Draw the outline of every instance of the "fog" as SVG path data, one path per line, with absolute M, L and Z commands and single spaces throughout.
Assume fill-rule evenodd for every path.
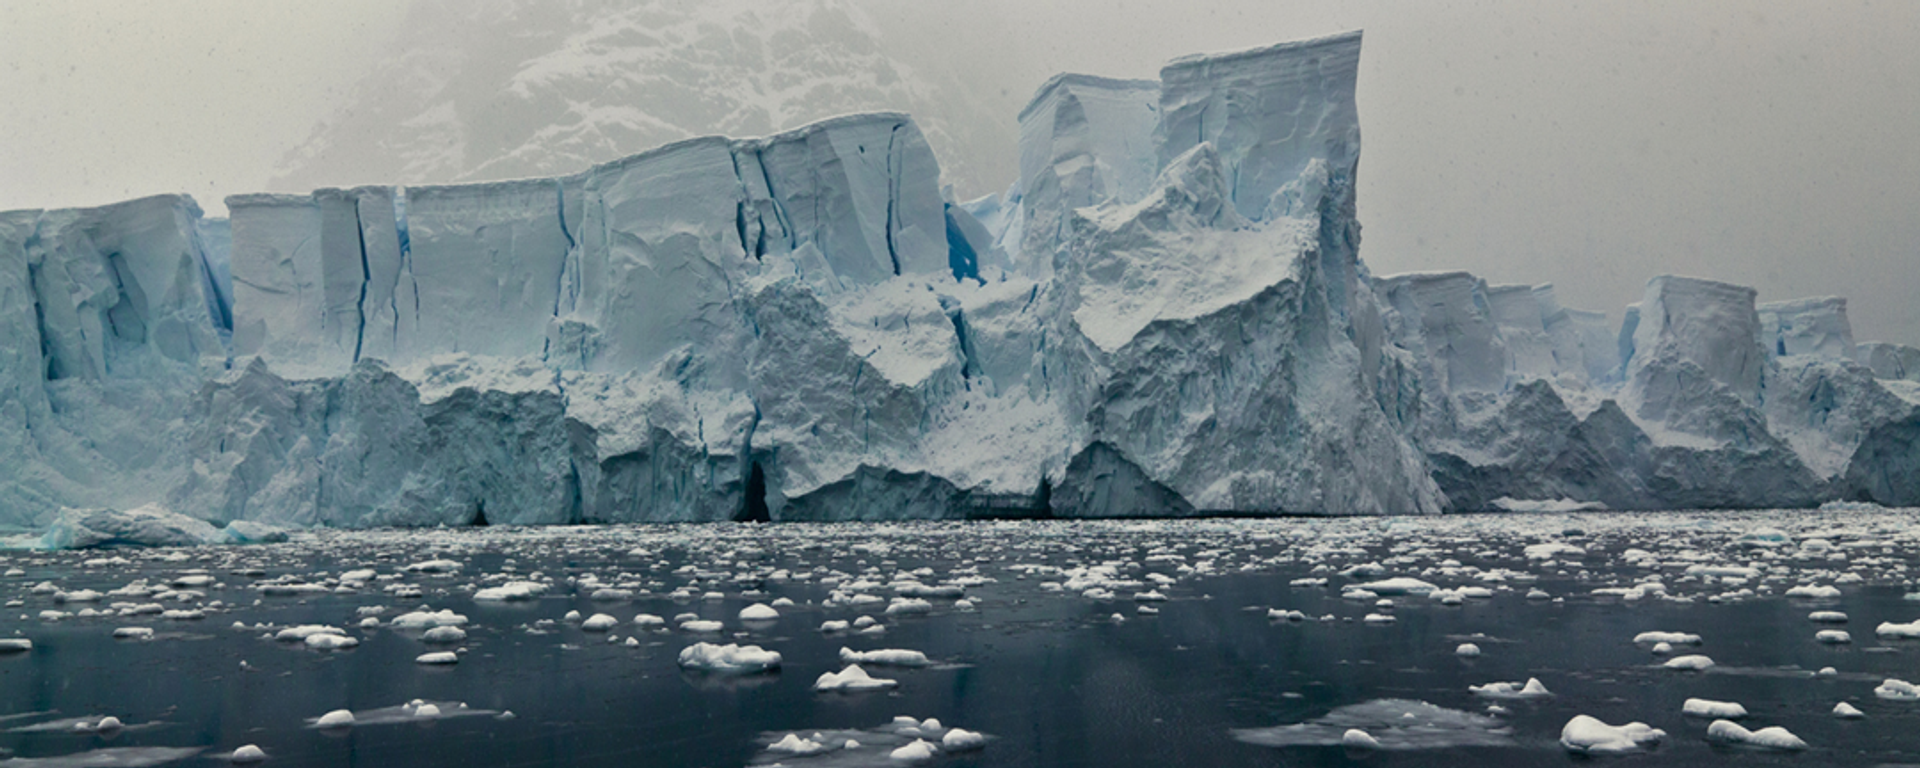
M 1857 338 L 1920 344 L 1920 184 L 1920 3 L 1606 3 L 1216 2 L 1199 11 L 1182 2 L 1028 3 L 1006 0 L 938 3 L 860 0 L 891 56 L 956 98 L 942 119 L 979 135 L 969 166 L 963 193 L 996 191 L 1013 180 L 1014 115 L 1042 79 L 1059 70 L 1148 78 L 1172 55 L 1239 48 L 1355 28 L 1366 29 L 1358 98 L 1364 141 L 1359 194 L 1364 257 L 1376 273 L 1463 268 L 1494 282 L 1554 282 L 1564 304 L 1619 313 L 1654 274 L 1688 274 L 1756 286 L 1763 301 L 1814 295 L 1846 295 Z M 0 209 L 91 205 L 162 192 L 188 192 L 215 214 L 225 194 L 277 188 L 290 153 L 312 141 L 318 124 L 356 108 L 360 82 L 414 40 L 407 7 L 389 2 L 136 4 L 0 1 L 0 167 Z

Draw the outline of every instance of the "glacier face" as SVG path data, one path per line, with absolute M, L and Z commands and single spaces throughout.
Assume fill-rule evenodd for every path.
M 918 126 L 903 113 L 846 115 L 761 139 L 692 138 L 565 176 L 445 186 L 374 186 L 228 198 L 230 220 L 206 220 L 185 196 L 146 198 L 103 208 L 0 213 L 0 443 L 14 460 L 0 468 L 0 523 L 29 528 L 141 507 L 140 520 L 173 511 L 216 525 L 332 526 L 1252 513 L 1397 514 L 1490 509 L 1567 500 L 1616 508 L 1801 506 L 1839 498 L 1920 505 L 1920 349 L 1854 341 L 1839 298 L 1756 304 L 1753 290 L 1695 278 L 1658 277 L 1622 318 L 1559 305 L 1551 286 L 1500 286 L 1462 272 L 1373 277 L 1361 260 L 1354 183 L 1359 141 L 1353 89 L 1361 42 L 1358 33 L 1170 63 L 1155 82 L 1063 75 L 1044 84 L 1021 115 L 1021 177 L 1005 195 L 960 203 L 943 198 L 938 161 Z

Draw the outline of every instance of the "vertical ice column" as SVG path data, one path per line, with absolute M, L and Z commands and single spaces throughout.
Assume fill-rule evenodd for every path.
M 220 303 L 209 277 L 210 268 L 196 230 L 202 211 L 185 195 L 161 195 L 94 208 L 42 212 L 26 248 L 36 267 L 34 279 L 39 308 L 48 321 L 46 343 L 54 358 L 49 364 L 62 374 L 94 378 L 110 375 L 118 357 L 153 354 L 182 363 L 223 362 L 227 353 L 213 317 Z
M 785 250 L 785 238 L 770 207 L 765 215 L 752 212 L 735 171 L 735 153 L 729 140 L 716 137 L 691 140 L 596 167 L 584 181 L 578 259 L 569 269 L 568 285 L 578 289 L 553 326 L 550 364 L 592 370 L 646 370 L 670 351 L 685 344 L 712 356 L 709 364 L 741 369 L 736 347 L 727 344 L 744 322 L 732 304 L 754 261 L 749 252 L 764 231 Z M 757 178 L 760 169 L 743 170 L 742 176 Z
M 1770 353 L 1777 356 L 1808 355 L 1837 360 L 1851 359 L 1854 355 L 1854 341 L 1847 314 L 1846 299 L 1839 297 L 1815 297 L 1760 304 L 1757 309 L 1762 327 L 1762 338 Z
M 553 178 L 463 185 L 409 187 L 407 216 L 410 255 L 406 263 L 418 299 L 414 334 L 400 334 L 393 353 L 396 363 L 453 352 L 512 357 L 542 357 L 547 351 L 547 330 L 558 305 L 571 234 L 562 224 L 561 195 Z
M 740 227 L 748 254 L 794 253 L 811 244 L 836 278 L 852 285 L 877 283 L 898 274 L 933 275 L 949 271 L 944 205 L 939 193 L 939 166 L 918 127 L 903 113 L 873 113 L 836 118 L 763 139 L 735 142 L 737 176 L 747 196 Z
M 1156 134 L 1161 165 L 1201 142 L 1213 142 L 1229 172 L 1235 208 L 1248 219 L 1265 220 L 1273 196 L 1301 177 L 1315 159 L 1324 160 L 1335 179 L 1351 180 L 1360 152 L 1360 135 L 1354 96 L 1362 33 L 1354 32 L 1232 53 L 1181 57 L 1169 62 L 1161 71 L 1160 125 Z
M 1380 278 L 1379 291 L 1399 319 L 1391 323 L 1393 340 L 1416 355 L 1440 384 L 1442 392 L 1499 391 L 1504 386 L 1509 357 L 1485 298 L 1484 284 L 1477 278 L 1465 272 L 1417 273 Z
M 1039 279 L 1053 274 L 1055 253 L 1065 244 L 1068 218 L 1073 209 L 1109 201 L 1132 202 L 1145 192 L 1167 157 L 1156 160 L 1153 133 L 1159 119 L 1160 82 L 1149 80 L 1121 80 L 1064 73 L 1045 82 L 1019 114 L 1022 229 L 1015 266 L 1022 273 Z
M 1754 300 L 1757 292 L 1751 288 L 1695 278 L 1664 276 L 1650 280 L 1632 329 L 1631 356 L 1625 365 L 1629 399 L 1637 403 L 1641 417 L 1704 434 L 1719 434 L 1729 428 L 1718 415 L 1740 410 L 1719 393 L 1729 394 L 1745 407 L 1758 406 L 1769 357 L 1761 345 L 1761 328 Z
M 322 265 L 321 208 L 312 195 L 247 194 L 227 197 L 232 233 L 231 265 L 234 281 L 234 355 L 268 358 L 273 370 L 292 377 L 336 375 L 351 363 L 350 357 L 321 345 L 326 303 Z

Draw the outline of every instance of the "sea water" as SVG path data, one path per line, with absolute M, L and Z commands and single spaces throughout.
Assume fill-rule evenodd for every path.
M 831 766 L 916 764 L 898 751 L 915 744 L 928 765 L 1058 766 L 1155 765 L 1537 765 L 1573 762 L 1561 733 L 1580 714 L 1617 726 L 1639 721 L 1666 734 L 1630 759 L 1640 765 L 1756 764 L 1863 765 L 1920 761 L 1920 702 L 1880 698 L 1883 680 L 1920 681 L 1920 642 L 1875 629 L 1920 619 L 1911 569 L 1920 544 L 1909 510 L 1823 512 L 1584 514 L 1404 518 L 563 527 L 310 532 L 271 546 L 4 554 L 0 637 L 29 639 L 31 649 L 0 654 L 0 744 L 17 766 L 226 765 L 237 747 L 257 744 L 272 766 Z M 1742 704 L 1745 729 L 1783 726 L 1808 746 L 1781 752 L 1708 738 L 1710 719 L 1682 714 L 1690 698 Z M 845 671 L 840 651 L 917 650 L 926 665 L 860 664 L 894 686 L 864 692 L 816 691 L 821 675 Z M 697 643 L 756 645 L 781 657 L 772 671 L 744 674 L 683 668 L 681 651 Z M 430 643 L 422 627 L 394 627 L 395 617 L 423 610 L 464 616 L 461 639 Z M 323 625 L 358 644 L 329 651 L 276 636 L 299 625 Z M 1538 680 L 1549 695 L 1489 698 L 1473 687 Z M 527 600 L 475 600 L 479 590 L 515 583 Z M 1698 636 L 1660 649 L 1634 638 L 1648 631 Z M 355 713 L 353 726 L 320 729 L 314 721 L 338 709 Z M 1669 658 L 1706 655 L 1705 670 L 1668 669 Z M 770 607 L 776 618 L 745 622 L 743 608 Z M 719 623 L 719 632 L 688 632 L 685 619 Z M 1835 718 L 1840 701 L 1862 710 L 1864 719 Z M 420 656 L 445 651 L 456 663 L 421 664 Z M 1377 746 L 1353 746 L 1347 731 L 1364 731 Z M 596 613 L 613 617 L 611 629 L 587 630 Z M 954 728 L 981 738 L 941 742 Z

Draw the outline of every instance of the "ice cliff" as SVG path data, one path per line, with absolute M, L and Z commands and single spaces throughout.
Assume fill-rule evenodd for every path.
M 561 177 L 443 186 L 374 186 L 228 198 L 231 220 L 206 220 L 187 197 L 154 197 L 101 208 L 0 213 L 0 444 L 0 523 L 25 529 L 137 508 L 207 521 L 330 526 L 1028 516 L 1437 513 L 1561 501 L 1627 508 L 1802 506 L 1839 498 L 1920 505 L 1920 349 L 1853 341 L 1842 299 L 1756 304 L 1753 290 L 1704 280 L 1660 276 L 1622 317 L 1560 306 L 1550 286 L 1493 286 L 1462 272 L 1373 277 L 1361 260 L 1354 183 L 1360 143 L 1354 91 L 1361 36 L 1353 34 L 1170 62 L 1156 82 L 1056 76 L 1021 113 L 1020 178 L 1005 195 L 964 202 L 942 198 L 939 164 L 914 121 L 894 112 L 844 116 L 762 139 L 694 138 Z

